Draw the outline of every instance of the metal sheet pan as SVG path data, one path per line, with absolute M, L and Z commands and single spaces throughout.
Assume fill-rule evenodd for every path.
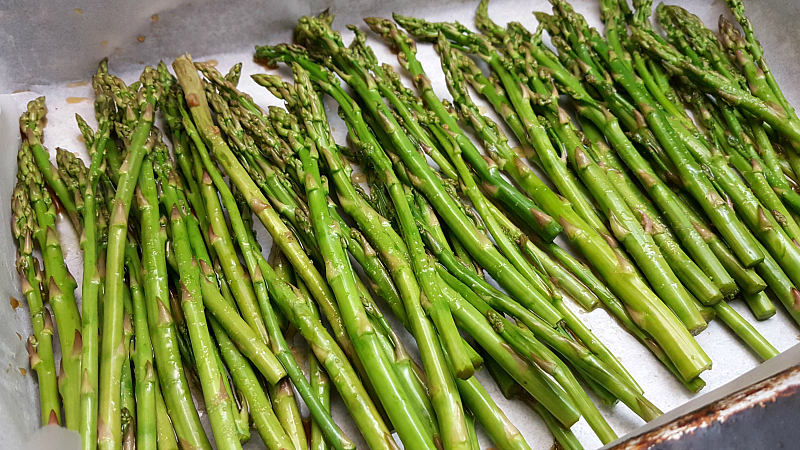
M 50 112 L 44 143 L 52 150 L 59 146 L 87 156 L 73 118 L 76 111 L 92 123 L 91 89 L 86 83 L 101 58 L 109 57 L 111 70 L 130 82 L 137 77 L 142 65 L 171 60 L 183 52 L 191 52 L 197 60 L 215 59 L 221 69 L 243 61 L 242 89 L 252 94 L 260 105 L 279 104 L 267 92 L 253 83 L 247 75 L 267 70 L 252 61 L 253 45 L 289 41 L 292 27 L 298 17 L 332 7 L 337 16 L 334 25 L 347 40 L 352 36 L 343 26 L 353 23 L 366 29 L 361 19 L 372 15 L 389 16 L 393 11 L 434 20 L 457 20 L 472 26 L 476 1 L 353 0 L 236 1 L 220 2 L 209 0 L 53 0 L 5 0 L 0 6 L 0 165 L 0 223 L 10 223 L 9 199 L 14 180 L 17 143 L 16 124 L 20 109 L 37 95 L 47 95 Z M 0 447 L 17 448 L 35 432 L 37 412 L 35 377 L 28 369 L 24 338 L 31 332 L 27 310 L 0 306 L 0 364 L 0 425 L 4 438 Z M 663 410 L 678 414 L 688 411 L 685 404 L 698 396 L 688 393 L 645 348 L 625 332 L 602 309 L 579 315 L 609 347 L 642 385 L 648 397 Z M 800 10 L 791 3 L 780 0 L 750 0 L 747 6 L 771 65 L 791 102 L 800 106 L 800 89 L 795 89 L 800 66 L 796 51 L 800 46 Z M 714 368 L 703 375 L 709 392 L 756 368 L 766 367 L 721 324 L 714 322 L 696 338 L 714 361 Z M 487 373 L 477 375 L 534 448 L 551 448 L 552 439 L 541 421 L 523 404 L 503 400 Z M 500 23 L 516 20 L 533 29 L 537 24 L 530 11 L 551 9 L 546 0 L 492 0 L 490 13 Z M 20 298 L 13 260 L 15 245 L 9 226 L 0 230 L 0 299 Z M 777 317 L 755 324 L 759 331 L 782 352 L 797 344 L 798 329 L 780 308 Z M 643 422 L 620 404 L 613 408 L 599 407 L 620 436 L 639 430 Z M 723 1 L 675 0 L 713 26 L 720 14 L 728 14 Z M 419 53 L 438 95 L 449 97 L 436 53 L 425 43 Z M 69 267 L 76 279 L 81 280 L 80 254 L 75 233 L 65 224 L 61 228 Z M 591 25 L 600 26 L 599 7 L 594 0 L 572 0 L 577 10 L 585 14 Z M 368 31 L 368 39 L 380 60 L 397 66 L 395 57 L 379 39 Z M 583 420 L 573 430 L 587 449 L 601 446 Z M 344 143 L 345 128 L 331 108 L 332 121 L 338 142 Z M 342 419 L 343 428 L 350 436 L 359 437 L 351 422 Z M 341 402 L 334 402 L 334 413 L 338 418 L 347 415 Z M 731 304 L 747 318 L 752 317 L 740 300 Z M 482 449 L 491 445 L 482 434 Z M 261 230 L 259 236 L 269 242 L 266 231 Z M 800 351 L 790 355 L 800 362 Z M 251 448 L 259 448 L 256 437 Z

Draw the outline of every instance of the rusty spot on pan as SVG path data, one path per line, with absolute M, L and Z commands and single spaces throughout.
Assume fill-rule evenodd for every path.
M 794 367 L 683 416 L 663 426 L 613 447 L 617 450 L 672 450 L 717 449 L 794 448 L 800 440 L 800 430 L 793 422 L 800 407 L 800 367 Z

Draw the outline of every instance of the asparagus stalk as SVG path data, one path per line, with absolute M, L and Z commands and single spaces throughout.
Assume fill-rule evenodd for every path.
M 308 351 L 308 356 L 310 379 L 312 389 L 318 397 L 326 411 L 330 411 L 330 381 L 327 375 L 312 351 Z M 312 419 L 311 424 L 309 450 L 328 450 L 328 445 L 324 439 L 324 435 L 319 424 L 316 420 Z
M 370 87 L 371 76 L 364 71 L 355 60 L 346 57 L 337 42 L 338 36 L 328 28 L 317 29 L 318 22 L 309 19 L 309 30 L 333 38 L 329 40 L 320 40 L 330 46 L 324 50 L 336 55 L 337 64 L 347 68 L 354 76 L 346 78 L 365 101 L 371 115 L 379 120 L 380 125 L 391 139 L 406 166 L 420 183 L 419 187 L 426 195 L 437 211 L 443 214 L 449 227 L 462 233 L 462 243 L 470 248 L 470 253 L 506 288 L 527 304 L 535 309 L 553 324 L 558 322 L 560 314 L 541 297 L 534 295 L 536 291 L 528 288 L 529 283 L 505 260 L 493 246 L 489 246 L 444 190 L 441 183 L 431 170 L 424 158 L 415 151 L 412 144 L 392 116 L 376 89 Z M 261 47 L 259 51 L 260 57 L 273 60 L 293 60 L 301 64 L 314 75 L 317 80 L 327 81 L 325 75 L 320 73 L 320 68 L 314 64 L 294 48 L 283 46 Z
M 155 408 L 156 422 L 157 444 L 159 450 L 177 450 L 179 447 L 175 436 L 175 432 L 173 428 L 161 390 L 160 382 L 158 378 L 157 372 L 154 372 L 155 386 L 155 393 L 156 401 Z
M 289 350 L 281 331 L 278 320 L 267 296 L 267 288 L 262 277 L 253 277 L 253 286 L 256 292 L 270 338 L 270 343 L 277 357 L 286 369 L 312 413 L 323 426 L 326 434 L 336 448 L 349 442 L 340 432 L 322 405 L 314 400 L 313 393 L 297 363 Z M 226 228 L 215 188 L 220 190 L 223 202 L 226 203 L 236 237 L 246 262 L 249 273 L 257 273 L 258 264 L 255 254 L 256 250 L 251 243 L 232 194 L 229 189 L 220 187 L 224 182 L 216 167 L 211 162 L 206 149 L 190 119 L 185 115 L 183 119 L 186 131 L 194 143 L 204 168 L 201 185 L 209 213 L 215 216 L 213 220 Z M 213 245 L 223 244 L 216 239 Z M 227 251 L 231 255 L 235 250 L 231 249 Z M 231 210 L 238 210 L 233 214 Z
M 203 238 L 197 224 L 197 219 L 187 214 L 186 226 L 188 238 L 198 261 L 203 278 L 198 286 L 202 295 L 202 301 L 240 347 L 241 351 L 251 359 L 269 382 L 275 383 L 286 374 L 283 368 L 267 346 L 239 314 L 232 305 L 227 304 L 219 290 L 216 276 L 210 266 L 211 260 Z M 162 192 L 162 203 L 169 208 L 183 207 L 185 199 L 180 195 L 174 171 L 170 164 L 163 162 L 168 160 L 164 147 L 159 147 L 158 155 Z M 209 243 L 216 244 L 218 239 L 212 230 L 209 234 Z M 180 262 L 176 251 L 176 256 L 180 272 Z M 191 325 L 187 316 L 187 325 Z M 220 211 L 215 214 L 221 215 Z
M 417 339 L 423 356 L 423 363 L 430 379 L 441 388 L 432 393 L 432 403 L 439 412 L 440 428 L 451 435 L 442 437 L 446 446 L 455 445 L 464 445 L 467 437 L 460 404 L 455 393 L 455 387 L 444 363 L 442 354 L 438 344 L 434 339 L 433 329 L 422 311 L 419 286 L 410 270 L 409 259 L 420 268 L 417 272 L 421 278 L 424 294 L 434 302 L 433 308 L 447 308 L 447 304 L 436 306 L 438 294 L 436 285 L 438 276 L 429 272 L 431 267 L 424 252 L 420 255 L 421 243 L 413 217 L 410 212 L 405 192 L 392 174 L 391 163 L 381 153 L 380 147 L 376 146 L 373 158 L 380 162 L 386 173 L 387 183 L 398 211 L 409 248 L 413 252 L 417 252 L 412 256 L 389 258 L 385 257 L 402 292 L 406 310 L 409 315 L 411 330 Z M 400 237 L 390 237 L 391 241 L 384 238 L 374 238 L 383 230 L 390 231 L 375 223 L 377 218 L 374 212 L 364 207 L 354 209 L 354 217 L 362 223 L 372 221 L 373 227 L 362 225 L 362 229 L 370 233 L 375 243 L 385 255 L 398 254 L 406 249 L 391 246 L 390 242 L 397 242 Z M 338 153 L 329 147 L 323 153 L 341 195 L 347 196 L 353 207 L 364 201 L 357 197 L 348 179 L 342 179 L 342 164 Z M 458 336 L 450 336 L 451 348 L 464 345 Z M 351 115 L 360 114 L 359 110 L 349 110 Z M 367 133 L 363 133 L 358 137 L 367 137 Z
M 764 290 L 754 295 L 743 295 L 744 299 L 755 318 L 760 321 L 768 319 L 777 313 L 777 311 L 769 296 Z
M 167 239 L 166 230 L 166 220 L 159 212 L 159 201 L 151 157 L 146 157 L 139 175 L 139 188 L 137 192 L 137 207 L 140 212 L 142 224 L 141 234 L 143 275 L 148 318 L 153 346 L 153 351 L 164 403 L 179 441 L 188 443 L 196 448 L 211 449 L 210 444 L 203 430 L 198 413 L 193 403 L 180 353 L 175 343 L 181 341 L 173 318 L 176 313 L 170 305 L 170 295 L 167 282 L 167 267 L 165 249 Z
M 42 255 L 45 279 L 41 280 L 43 286 L 47 285 L 48 300 L 52 307 L 59 336 L 60 346 L 64 349 L 61 364 L 63 368 L 59 375 L 58 388 L 65 406 L 64 421 L 68 428 L 78 430 L 80 415 L 80 359 L 82 343 L 81 332 L 81 321 L 74 294 L 77 284 L 65 265 L 62 248 L 55 227 L 56 210 L 49 193 L 46 189 L 42 175 L 38 168 L 33 162 L 30 144 L 26 137 L 18 153 L 18 181 L 26 186 L 32 212 L 36 219 L 28 223 L 32 226 L 32 236 L 37 242 Z
M 763 206 L 758 200 L 750 189 L 746 187 L 728 165 L 718 149 L 714 148 L 710 150 L 701 142 L 684 129 L 677 129 L 679 135 L 687 144 L 692 156 L 711 169 L 717 182 L 728 196 L 739 212 L 742 219 L 758 238 L 761 243 L 794 283 L 800 283 L 800 274 L 796 274 L 795 268 L 800 260 L 800 250 L 783 230 L 773 214 L 767 214 Z
M 126 265 L 129 272 L 129 282 L 132 302 L 133 332 L 135 338 L 133 354 L 132 358 L 135 370 L 134 375 L 135 380 L 136 418 L 135 423 L 137 448 L 151 450 L 155 450 L 157 445 L 155 378 L 153 363 L 152 343 L 150 338 L 149 327 L 142 283 L 141 262 L 136 251 L 135 244 L 129 238 Z
M 232 380 L 225 374 L 230 372 L 226 367 L 222 357 L 220 349 L 217 349 L 216 356 L 224 382 L 226 391 L 230 399 L 231 407 L 234 412 L 235 423 L 240 441 L 244 445 L 251 437 L 250 430 L 249 411 L 240 391 L 235 389 L 235 386 L 231 384 Z M 236 304 L 228 284 L 224 277 L 222 268 L 217 257 L 214 261 L 214 274 L 219 285 L 219 289 L 222 296 L 230 306 Z M 204 273 L 204 276 L 211 278 L 212 273 Z M 216 337 L 216 329 L 212 324 L 212 329 Z M 209 270 L 204 264 L 203 269 Z
M 18 183 L 12 195 L 12 228 L 19 245 L 16 264 L 20 275 L 21 290 L 28 303 L 34 334 L 28 338 L 27 346 L 31 368 L 36 371 L 39 385 L 41 420 L 42 425 L 61 423 L 61 408 L 59 398 L 55 365 L 52 347 L 53 324 L 49 311 L 44 307 L 39 263 L 33 255 L 33 232 L 37 226 L 32 222 L 36 220 L 30 204 L 27 188 L 24 184 Z
M 564 427 L 544 408 L 537 402 L 528 397 L 519 384 L 514 381 L 494 359 L 488 356 L 486 366 L 491 376 L 495 381 L 503 396 L 508 399 L 518 398 L 531 407 L 542 419 L 555 438 L 557 443 L 566 450 L 568 449 L 581 450 L 582 446 L 570 429 Z
M 98 120 L 98 129 L 88 149 L 92 160 L 89 169 L 87 187 L 82 197 L 83 211 L 83 233 L 81 237 L 81 247 L 84 257 L 82 288 L 82 314 L 83 346 L 81 360 L 82 373 L 80 430 L 83 450 L 95 450 L 97 443 L 98 380 L 99 348 L 99 298 L 101 286 L 100 271 L 98 265 L 99 244 L 105 231 L 98 226 L 97 217 L 104 208 L 96 206 L 96 194 L 105 159 L 106 144 L 110 138 L 111 126 L 111 100 L 103 93 L 102 78 L 99 73 L 92 80 L 95 93 L 95 109 Z
M 182 213 L 175 204 L 170 217 L 172 236 L 171 241 L 175 249 L 181 280 L 181 305 L 184 311 L 192 340 L 192 347 L 196 358 L 203 394 L 217 445 L 221 448 L 242 448 L 235 430 L 234 419 L 216 359 L 212 355 L 213 347 L 204 312 L 203 303 L 202 284 L 208 282 L 204 277 L 201 281 L 200 271 L 190 243 L 184 217 L 187 213 Z
M 522 450 L 530 448 L 522 435 L 518 430 L 508 419 L 492 398 L 474 376 L 466 380 L 457 379 L 456 383 L 463 399 L 469 410 L 477 418 L 499 450 Z M 478 448 L 477 437 L 474 433 L 474 425 L 470 427 L 473 444 L 473 448 Z M 471 418 L 468 423 L 472 422 L 475 418 Z
M 140 93 L 141 113 L 135 129 L 132 135 L 126 159 L 119 171 L 120 176 L 115 197 L 109 208 L 111 214 L 106 262 L 107 266 L 103 324 L 103 333 L 100 357 L 98 447 L 114 449 L 121 447 L 120 422 L 120 411 L 115 407 L 120 388 L 119 376 L 124 356 L 124 350 L 121 346 L 122 338 L 122 294 L 124 282 L 122 275 L 124 260 L 124 249 L 127 238 L 128 218 L 132 199 L 144 156 L 148 153 L 153 144 L 149 136 L 153 120 L 155 103 L 160 95 L 159 88 L 155 86 L 155 70 L 151 67 L 147 67 L 140 80 L 144 87 Z
M 496 200 L 500 202 L 524 220 L 530 222 L 540 235 L 548 242 L 561 231 L 559 226 L 550 218 L 543 213 L 537 205 L 518 191 L 509 183 L 500 177 L 499 173 L 484 161 L 471 158 L 471 164 L 483 181 L 489 188 L 487 189 Z M 455 134 L 455 138 L 461 146 L 468 147 L 469 154 L 477 155 L 478 151 L 472 142 L 463 133 L 455 119 L 447 112 L 444 106 L 435 95 L 432 90 L 423 89 L 421 94 L 427 106 L 448 130 Z M 386 76 L 383 70 L 378 68 L 377 63 L 370 64 L 365 61 L 364 65 L 376 72 L 376 80 L 380 86 L 386 83 L 380 83 L 381 78 Z M 420 135 L 420 130 L 413 134 L 419 138 L 424 138 L 424 134 Z M 424 75 L 423 71 L 411 73 L 415 76 Z M 398 107 L 392 99 L 392 95 L 390 93 L 388 97 L 394 106 Z M 381 93 L 385 95 L 387 88 L 382 88 Z
M 321 111 L 306 110 L 304 117 L 305 125 L 309 134 L 313 136 L 314 140 L 311 148 L 304 147 L 297 149 L 305 176 L 305 187 L 311 213 L 311 218 L 320 248 L 326 262 L 326 275 L 340 305 L 347 327 L 356 347 L 372 363 L 366 365 L 367 372 L 372 374 L 373 382 L 382 388 L 378 390 L 378 394 L 405 445 L 411 445 L 420 448 L 433 448 L 431 437 L 423 432 L 424 428 L 417 413 L 398 406 L 407 403 L 406 395 L 401 389 L 396 375 L 390 367 L 388 359 L 379 346 L 375 330 L 369 322 L 363 307 L 358 300 L 355 277 L 339 240 L 335 221 L 331 220 L 325 197 L 326 193 L 319 174 L 318 157 L 317 148 L 328 149 L 331 144 L 326 135 L 330 131 L 315 129 L 314 121 L 320 121 Z M 298 66 L 293 67 L 296 84 L 304 85 L 308 83 L 306 73 Z M 313 100 L 313 90 L 309 88 L 306 92 L 312 99 L 297 95 L 304 103 L 304 108 L 316 108 L 318 104 Z
M 270 401 L 259 382 L 255 372 L 249 363 L 238 350 L 233 342 L 221 327 L 215 319 L 209 321 L 213 329 L 223 357 L 227 364 L 237 388 L 242 390 L 257 430 L 262 439 L 270 450 L 294 449 L 294 445 L 283 429 L 271 406 Z
M 279 421 L 290 438 L 295 448 L 304 450 L 307 449 L 307 443 L 305 430 L 301 418 L 291 383 L 287 380 L 283 380 L 270 388 L 270 395 L 272 402 L 272 406 Z
M 371 446 L 375 448 L 395 448 L 388 431 L 376 411 L 375 407 L 338 346 L 332 340 L 320 323 L 311 316 L 307 306 L 300 303 L 296 295 L 288 285 L 281 283 L 259 252 L 252 251 L 258 263 L 258 269 L 253 276 L 254 280 L 263 276 L 270 290 L 275 293 L 274 298 L 289 320 L 296 325 L 306 340 L 313 343 L 312 347 L 339 391 Z M 283 234 L 273 234 L 273 236 L 292 236 L 277 217 L 273 223 L 268 221 L 266 198 L 259 193 L 259 189 L 247 175 L 231 153 L 224 141 L 212 139 L 215 155 L 235 183 L 238 181 L 237 190 L 249 198 L 246 202 L 257 211 L 267 224 L 283 227 L 287 231 Z M 179 81 L 188 93 L 187 102 L 192 110 L 195 121 L 204 125 L 198 129 L 204 136 L 208 137 L 210 118 L 207 105 L 203 109 L 199 105 L 191 106 L 194 101 L 205 103 L 205 96 L 200 97 L 200 80 L 189 60 L 178 62 L 176 70 Z M 229 189 L 220 176 L 213 179 L 217 188 L 222 194 L 232 218 L 232 224 L 237 227 L 245 221 L 235 220 L 242 217 L 237 208 L 233 208 L 230 201 L 233 197 Z M 213 177 L 215 172 L 210 169 L 212 165 L 204 147 L 197 147 L 206 168 Z M 336 440 L 329 436 L 329 441 L 335 445 Z M 251 246 L 256 246 L 254 240 L 250 238 Z M 184 124 L 188 122 L 184 116 Z M 342 443 L 347 448 L 346 441 Z
M 353 25 L 348 25 L 348 29 L 354 32 L 355 37 L 351 44 L 350 48 L 359 54 L 363 64 L 372 71 L 382 96 L 388 100 L 402 120 L 403 125 L 418 142 L 420 149 L 431 157 L 438 166 L 441 172 L 449 178 L 453 179 L 457 177 L 455 170 L 444 154 L 439 150 L 430 132 L 424 130 L 422 126 L 426 121 L 423 117 L 428 115 L 420 98 L 414 96 L 412 92 L 402 84 L 399 77 L 389 65 L 379 65 L 377 60 L 371 48 L 366 45 L 366 35 Z
M 763 57 L 763 52 L 752 34 L 752 28 L 744 15 L 743 4 L 731 2 L 731 7 L 748 36 L 746 41 L 726 18 L 720 17 L 719 23 L 720 41 L 713 32 L 705 27 L 698 17 L 681 8 L 675 7 L 658 7 L 660 22 L 671 25 L 668 37 L 675 39 L 682 36 L 691 43 L 695 52 L 709 59 L 712 66 L 720 73 L 733 81 L 737 81 L 741 87 L 748 88 L 747 82 L 753 83 L 753 90 L 764 90 L 770 101 L 778 102 L 791 113 L 790 107 L 775 83 Z M 763 124 L 751 118 L 748 122 L 758 144 L 759 154 L 754 157 L 765 165 L 765 175 L 786 206 L 796 211 L 800 205 L 800 197 L 792 190 L 783 175 L 778 158 L 772 145 L 766 137 Z M 738 65 L 743 73 L 734 65 Z
M 555 378 L 558 383 L 566 390 L 570 398 L 598 436 L 604 442 L 610 442 L 616 439 L 616 435 L 588 397 L 569 370 L 557 357 L 531 336 L 527 339 L 522 337 L 517 328 L 508 321 L 491 309 L 465 285 L 451 277 L 448 281 L 452 287 L 459 292 L 474 306 L 482 312 L 492 321 L 495 328 L 515 350 L 531 359 L 544 371 Z
M 68 189 L 59 174 L 57 168 L 50 160 L 49 152 L 43 145 L 43 130 L 46 120 L 47 108 L 45 102 L 45 97 L 42 96 L 28 103 L 27 110 L 20 118 L 20 130 L 24 140 L 28 142 L 33 159 L 41 174 L 43 180 L 51 187 L 58 197 L 76 229 L 80 232 L 81 228 L 78 211 L 74 196 L 69 195 Z

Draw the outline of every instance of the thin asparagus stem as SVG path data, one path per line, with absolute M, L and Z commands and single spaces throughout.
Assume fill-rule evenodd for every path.
M 44 306 L 43 300 L 44 296 L 41 287 L 41 274 L 38 260 L 33 255 L 33 233 L 38 225 L 34 224 L 36 219 L 31 207 L 27 187 L 19 182 L 12 193 L 12 228 L 19 245 L 16 265 L 20 276 L 21 290 L 28 303 L 34 334 L 28 337 L 27 347 L 31 368 L 36 371 L 39 385 L 41 420 L 42 426 L 52 422 L 61 424 L 61 413 L 52 343 L 53 328 L 52 319 L 49 312 Z M 18 164 L 20 170 L 25 166 Z

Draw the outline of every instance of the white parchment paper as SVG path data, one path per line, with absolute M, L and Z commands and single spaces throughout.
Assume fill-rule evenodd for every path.
M 221 72 L 237 62 L 244 62 L 241 89 L 251 94 L 261 106 L 280 103 L 249 79 L 249 75 L 267 70 L 252 61 L 254 45 L 287 42 L 298 17 L 332 7 L 337 16 L 334 25 L 348 41 L 352 35 L 343 26 L 354 23 L 365 30 L 379 60 L 398 66 L 387 46 L 363 25 L 362 18 L 370 16 L 389 17 L 392 11 L 438 21 L 458 20 L 472 27 L 476 2 L 354 0 L 350 1 L 320 0 L 241 0 L 222 2 L 207 0 L 113 0 L 41 1 L 7 0 L 0 5 L 0 203 L 0 222 L 10 224 L 10 195 L 15 179 L 18 134 L 16 120 L 28 101 L 46 94 L 49 113 L 44 142 L 54 156 L 56 147 L 63 147 L 87 157 L 73 116 L 77 112 L 94 125 L 92 94 L 88 81 L 101 58 L 109 57 L 110 70 L 129 82 L 136 80 L 143 64 L 155 64 L 162 59 L 169 64 L 177 56 L 188 51 L 197 60 L 215 59 Z M 12 309 L 8 300 L 12 296 L 21 300 L 14 265 L 15 244 L 9 225 L 0 227 L 0 428 L 3 432 L 0 448 L 19 448 L 38 427 L 38 391 L 28 365 L 24 342 L 31 330 L 27 308 Z M 604 310 L 579 315 L 637 379 L 647 395 L 663 412 L 674 410 L 693 398 L 644 347 L 619 327 Z M 775 75 L 793 104 L 800 105 L 800 90 L 795 89 L 800 66 L 796 51 L 800 48 L 800 11 L 789 2 L 778 0 L 752 0 L 746 5 Z M 756 367 L 760 362 L 722 323 L 715 321 L 696 338 L 713 360 L 713 369 L 703 374 L 709 392 Z M 503 399 L 485 370 L 477 376 L 534 448 L 550 448 L 553 441 L 542 421 L 525 405 Z M 532 29 L 537 25 L 531 10 L 550 11 L 547 1 L 493 0 L 489 13 L 498 22 L 519 21 Z M 781 352 L 798 342 L 798 329 L 778 304 L 778 315 L 754 326 Z M 599 407 L 619 436 L 634 431 L 644 423 L 622 404 L 613 408 Z M 437 56 L 429 44 L 419 44 L 419 55 L 438 95 L 449 97 Z M 720 14 L 730 16 L 723 1 L 677 1 L 714 28 Z M 81 259 L 76 237 L 64 220 L 60 227 L 68 267 L 77 280 L 81 280 Z M 598 4 L 594 1 L 572 0 L 576 9 L 585 15 L 591 25 L 601 27 Z M 572 429 L 586 448 L 597 448 L 601 445 L 583 419 Z M 351 438 L 360 439 L 340 400 L 333 403 L 334 415 Z M 335 105 L 327 104 L 337 140 L 343 144 L 346 129 L 335 113 Z M 730 303 L 747 319 L 756 322 L 740 299 Z M 255 432 L 247 448 L 264 448 Z M 262 227 L 258 235 L 268 249 L 271 239 Z M 480 429 L 482 449 L 492 446 Z

